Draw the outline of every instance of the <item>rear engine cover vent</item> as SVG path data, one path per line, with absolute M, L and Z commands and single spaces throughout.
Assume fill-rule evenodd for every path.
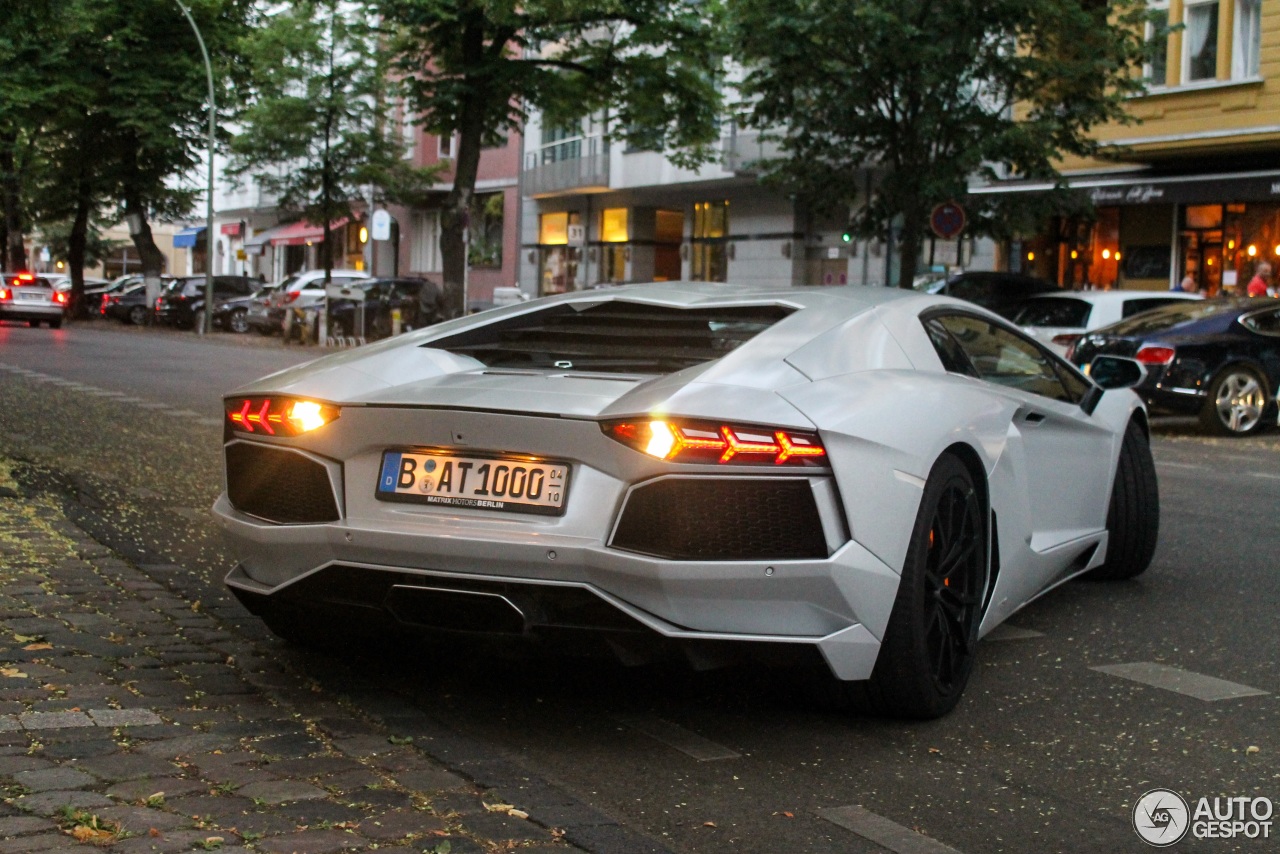
M 824 559 L 829 556 L 819 512 L 807 479 L 758 479 L 735 477 L 731 478 L 668 478 L 640 486 L 630 492 L 610 546 L 619 549 L 675 560 L 739 560 Z
M 234 442 L 225 447 L 228 499 L 238 511 L 270 521 L 285 524 L 316 524 L 339 520 L 338 509 L 327 469 L 320 463 L 292 450 L 242 442 Z

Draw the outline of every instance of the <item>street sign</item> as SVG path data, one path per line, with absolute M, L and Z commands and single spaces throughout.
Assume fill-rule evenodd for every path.
M 379 209 L 374 212 L 371 220 L 370 237 L 376 241 L 383 241 L 390 240 L 391 236 L 391 216 L 387 210 L 383 209 Z
M 585 242 L 585 226 L 581 224 L 570 224 L 567 228 L 567 241 L 569 246 L 582 246 Z
M 967 219 L 964 209 L 954 201 L 936 205 L 930 216 L 930 224 L 933 231 L 937 236 L 943 239 L 953 239 L 963 232 L 967 224 Z

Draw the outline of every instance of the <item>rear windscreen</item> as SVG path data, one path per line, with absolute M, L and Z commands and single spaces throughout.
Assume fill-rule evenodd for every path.
M 794 309 L 775 305 L 764 305 L 687 309 L 617 301 L 591 304 L 564 303 L 468 330 L 424 345 L 475 358 L 490 367 L 573 370 L 628 373 L 669 373 L 720 358 L 790 314 Z
M 1017 325 L 1039 327 L 1065 327 L 1076 328 L 1085 326 L 1092 309 L 1091 304 L 1083 300 L 1067 298 L 1034 298 L 1028 300 L 1018 311 L 1013 320 Z
M 1230 301 L 1212 300 L 1184 301 L 1139 314 L 1114 324 L 1107 328 L 1108 333 L 1119 335 L 1140 335 L 1165 329 L 1188 322 L 1203 320 L 1221 314 L 1234 312 L 1239 308 Z

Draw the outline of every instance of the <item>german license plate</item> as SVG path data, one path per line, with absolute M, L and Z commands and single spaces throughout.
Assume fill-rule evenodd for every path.
M 37 292 L 31 292 L 17 291 L 17 295 L 21 300 L 32 301 L 47 301 L 48 299 L 45 295 Z
M 469 457 L 440 452 L 385 451 L 376 493 L 377 499 L 473 509 L 561 516 L 567 489 L 569 466 L 564 464 L 508 458 Z

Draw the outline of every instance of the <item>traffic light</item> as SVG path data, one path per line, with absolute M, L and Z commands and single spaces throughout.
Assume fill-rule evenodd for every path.
M 852 224 L 845 229 L 841 235 L 841 241 L 846 244 L 852 242 L 854 236 Z

